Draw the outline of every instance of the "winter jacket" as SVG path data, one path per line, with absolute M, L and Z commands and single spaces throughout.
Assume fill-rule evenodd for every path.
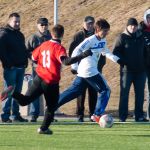
M 49 31 L 45 32 L 47 33 L 42 33 L 38 31 L 37 32 L 33 34 L 27 39 L 26 43 L 26 47 L 29 53 L 29 57 L 31 60 L 31 57 L 33 50 L 39 46 L 44 42 L 51 39 L 51 35 Z M 32 66 L 36 68 L 37 67 L 37 63 L 34 61 L 32 61 Z
M 25 39 L 23 34 L 18 30 L 13 29 L 11 26 L 7 25 L 6 27 L 0 28 L 0 59 L 2 63 L 3 68 L 20 67 L 27 67 L 28 61 L 27 51 L 25 45 Z
M 51 35 L 49 31 L 47 31 L 47 32 L 42 34 L 42 33 L 38 31 L 38 32 L 35 33 L 30 36 L 26 41 L 26 47 L 30 54 L 30 57 L 33 50 L 44 42 L 51 39 Z
M 121 71 L 128 72 L 141 72 L 145 71 L 145 60 L 144 62 L 145 56 L 145 48 L 144 39 L 142 35 L 137 33 L 131 34 L 126 30 L 124 32 L 119 35 L 114 45 L 113 50 L 113 54 L 117 55 L 122 60 L 126 63 L 125 64 L 122 68 L 121 66 Z
M 140 23 L 138 28 L 138 32 L 142 34 L 144 38 L 145 41 L 146 51 L 145 57 L 146 61 L 146 67 L 147 65 L 149 69 L 150 65 L 150 26 L 148 26 L 147 19 L 147 15 L 150 15 L 150 9 L 149 9 L 145 11 L 144 16 L 144 20 L 141 22 Z

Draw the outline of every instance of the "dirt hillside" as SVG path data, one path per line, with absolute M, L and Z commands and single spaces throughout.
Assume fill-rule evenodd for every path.
M 65 35 L 63 41 L 63 43 L 67 49 L 68 48 L 70 40 L 74 33 L 79 30 L 82 26 L 83 19 L 87 15 L 93 15 L 96 19 L 100 17 L 107 19 L 111 26 L 111 30 L 108 36 L 108 43 L 110 50 L 117 34 L 123 31 L 125 27 L 128 17 L 136 17 L 140 22 L 143 18 L 143 14 L 145 10 L 150 6 L 150 1 L 148 0 L 104 0 L 75 0 L 77 1 L 69 0 L 58 0 L 59 4 L 59 23 L 65 26 Z M 48 18 L 51 24 L 53 24 L 53 0 L 0 0 L 0 27 L 6 24 L 9 14 L 13 12 L 19 12 L 21 16 L 21 30 L 25 35 L 27 37 L 36 30 L 36 22 L 37 18 L 43 16 Z M 107 64 L 104 68 L 103 74 L 107 79 L 112 91 L 110 102 L 106 110 L 117 110 L 118 103 L 119 89 L 119 69 L 118 65 L 111 62 L 107 59 Z M 62 91 L 70 85 L 74 77 L 70 72 L 70 67 L 63 67 L 62 72 L 62 77 L 60 85 L 61 91 Z M 65 113 L 70 114 L 75 114 L 75 102 L 71 102 L 60 109 Z M 132 110 L 134 106 L 133 104 L 134 102 L 133 92 L 131 92 L 130 97 L 130 109 Z M 2 69 L 0 69 L 1 74 L 0 78 L 1 82 L 0 83 L 0 90 L 2 87 Z M 30 72 L 30 66 L 27 70 L 27 72 Z M 86 106 L 86 113 L 88 110 Z

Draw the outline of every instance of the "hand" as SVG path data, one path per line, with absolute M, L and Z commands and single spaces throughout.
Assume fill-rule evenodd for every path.
M 125 63 L 120 59 L 117 61 L 118 65 L 119 63 L 121 67 L 124 67 Z
M 75 75 L 77 74 L 77 70 L 71 69 L 71 73 Z

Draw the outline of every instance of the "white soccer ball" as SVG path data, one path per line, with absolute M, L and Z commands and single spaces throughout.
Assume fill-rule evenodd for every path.
M 112 127 L 114 122 L 113 117 L 109 114 L 104 114 L 106 115 L 102 115 L 100 118 L 99 123 L 100 127 L 105 128 L 111 128 Z

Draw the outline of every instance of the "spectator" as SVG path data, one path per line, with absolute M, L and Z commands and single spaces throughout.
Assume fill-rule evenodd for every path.
M 49 19 L 45 18 L 42 17 L 37 20 L 37 27 L 38 31 L 30 36 L 27 40 L 26 43 L 26 47 L 30 54 L 31 55 L 33 50 L 44 42 L 51 39 L 51 35 L 48 29 L 48 24 L 49 26 L 48 20 Z M 40 99 L 39 96 L 36 100 L 31 103 L 29 109 L 30 107 L 29 113 L 31 116 L 31 122 L 36 122 L 40 112 Z M 32 62 L 32 73 L 33 79 L 36 75 L 36 70 L 35 72 L 37 65 L 33 60 Z
M 135 94 L 135 108 L 134 112 L 135 116 L 135 121 L 138 122 L 143 122 L 148 121 L 144 118 L 143 113 L 144 92 L 144 90 L 146 77 L 144 61 L 144 41 L 143 36 L 139 35 L 137 31 L 138 23 L 136 19 L 134 18 L 129 18 L 125 31 L 119 35 L 117 39 L 112 52 L 123 60 L 126 61 L 126 65 L 120 67 L 120 92 L 119 113 L 119 118 L 121 122 L 125 122 L 128 116 L 128 105 L 129 93 L 132 82 L 133 83 Z
M 24 36 L 20 31 L 20 17 L 18 13 L 13 13 L 9 15 L 9 17 L 8 24 L 4 27 L 0 29 L 0 59 L 2 63 L 4 83 L 5 89 L 12 84 L 15 88 L 16 93 L 17 92 L 21 92 L 22 88 L 23 81 L 25 69 L 27 66 L 28 61 L 27 57 L 27 53 L 25 45 L 25 40 Z M 9 97 L 6 101 L 2 102 L 2 112 L 1 116 L 2 122 L 4 122 L 11 123 L 12 121 L 10 117 L 12 111 L 12 117 L 13 121 L 25 122 L 29 121 L 28 120 L 21 117 L 19 110 L 19 106 L 15 100 L 11 97 Z
M 10 86 L 5 90 L 1 93 L 1 100 L 3 100 L 11 94 L 18 102 L 20 104 L 24 106 L 27 105 L 42 94 L 43 92 L 44 94 L 47 108 L 46 109 L 43 122 L 41 126 L 38 130 L 39 135 L 40 134 L 52 134 L 52 131 L 48 128 L 52 121 L 53 121 L 55 109 L 58 103 L 59 97 L 59 83 L 60 77 L 61 63 L 68 65 L 75 63 L 88 56 L 92 54 L 91 50 L 88 50 L 75 57 L 71 58 L 68 58 L 66 52 L 65 48 L 61 45 L 61 39 L 63 38 L 64 32 L 64 27 L 61 25 L 57 24 L 51 29 L 52 39 L 49 41 L 47 41 L 42 44 L 33 51 L 32 56 L 33 60 L 37 61 L 37 66 L 36 70 L 37 74 L 33 80 L 33 82 L 31 86 L 28 90 L 28 95 L 24 96 L 23 94 L 17 92 L 13 92 L 13 86 Z
M 95 89 L 89 84 L 87 84 L 84 89 L 82 94 L 81 95 L 77 97 L 77 114 L 79 123 L 84 121 L 84 107 L 86 91 L 88 88 L 88 94 L 89 112 L 90 119 L 94 112 L 97 100 L 97 93 Z M 81 30 L 74 35 L 69 47 L 69 56 L 71 56 L 73 51 L 84 39 L 89 37 L 90 36 L 94 34 L 94 27 L 95 19 L 91 16 L 86 16 L 83 23 L 83 27 L 82 30 Z M 98 68 L 100 72 L 105 64 L 106 60 L 105 56 L 102 56 L 101 54 L 101 56 L 98 63 Z M 77 70 L 71 70 L 73 74 L 76 74 L 77 72 Z M 92 121 L 91 118 L 90 120 Z
M 150 8 L 148 8 L 144 13 L 144 20 L 140 22 L 139 27 L 139 32 L 143 34 L 145 40 L 146 50 L 146 55 L 145 53 L 146 61 L 146 70 L 148 82 L 148 86 L 149 96 L 148 101 L 147 114 L 147 118 L 150 118 Z

